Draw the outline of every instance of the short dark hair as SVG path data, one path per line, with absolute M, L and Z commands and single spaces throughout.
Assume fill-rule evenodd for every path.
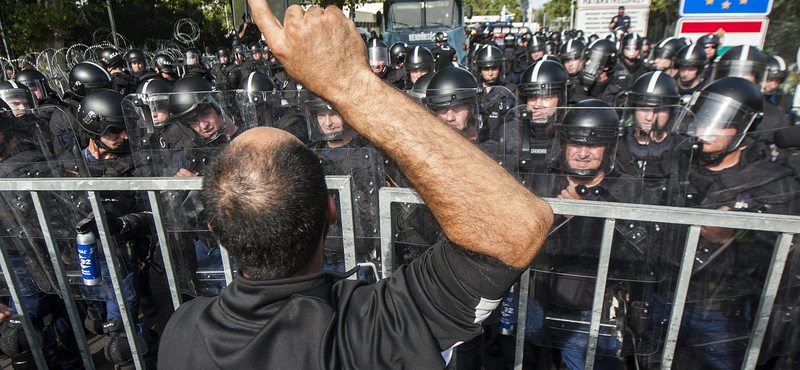
M 205 215 L 214 234 L 236 263 L 241 271 L 256 280 L 278 279 L 292 276 L 310 263 L 317 250 L 326 225 L 327 190 L 323 169 L 317 156 L 298 141 L 288 140 L 265 151 L 248 145 L 238 145 L 234 142 L 224 150 L 207 171 L 203 181 L 202 201 Z
M 625 7 L 623 6 L 619 6 L 619 8 L 617 9 L 621 10 L 625 10 Z

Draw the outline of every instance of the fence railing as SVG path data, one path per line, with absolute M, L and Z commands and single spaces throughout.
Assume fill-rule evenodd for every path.
M 689 231 L 686 239 L 661 360 L 661 369 L 671 369 L 699 238 L 701 225 L 772 232 L 779 234 L 756 313 L 742 369 L 755 368 L 795 232 L 800 229 L 800 216 L 790 216 L 677 208 L 601 202 L 546 199 L 556 214 L 590 217 L 605 219 L 597 271 L 586 355 L 586 369 L 591 369 L 596 354 L 612 246 L 615 220 L 620 219 L 686 225 Z M 98 178 L 69 180 L 61 179 L 0 180 L 0 191 L 30 192 L 48 250 L 86 368 L 95 369 L 77 308 L 52 230 L 48 210 L 41 201 L 41 194 L 47 192 L 86 191 L 98 223 L 98 239 L 106 256 L 116 255 L 108 230 L 99 191 L 138 191 L 146 193 L 153 215 L 173 307 L 177 309 L 181 303 L 178 280 L 164 222 L 165 214 L 157 199 L 159 193 L 165 190 L 185 191 L 202 189 L 202 178 Z M 382 277 L 389 277 L 394 267 L 394 254 L 392 242 L 392 203 L 422 203 L 421 198 L 412 189 L 384 187 L 380 190 L 379 199 L 380 231 L 380 260 Z M 357 266 L 351 182 L 349 176 L 327 176 L 328 188 L 339 193 L 345 263 L 347 271 Z M 136 347 L 133 313 L 127 311 L 121 287 L 122 276 L 118 266 L 109 259 L 109 274 L 122 315 L 122 319 L 134 357 L 136 369 L 145 369 L 141 349 Z M 6 246 L 0 244 L 0 263 L 13 300 L 21 303 L 17 280 Z M 36 343 L 35 332 L 22 304 L 17 305 L 29 343 Z M 516 368 L 521 370 L 524 330 L 517 330 L 516 347 Z M 517 312 L 519 328 L 525 328 L 526 299 L 521 299 Z M 529 271 L 521 277 L 519 297 L 528 297 Z M 234 276 L 228 256 L 223 253 L 225 279 L 228 284 Z M 33 348 L 35 359 L 39 368 L 46 368 L 44 356 L 40 348 Z

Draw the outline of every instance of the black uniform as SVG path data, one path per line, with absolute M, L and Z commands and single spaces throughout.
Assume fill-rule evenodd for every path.
M 440 70 L 453 61 L 453 57 L 455 56 L 456 52 L 448 43 L 444 42 L 435 47 L 431 51 L 434 57 L 435 66 L 437 71 Z

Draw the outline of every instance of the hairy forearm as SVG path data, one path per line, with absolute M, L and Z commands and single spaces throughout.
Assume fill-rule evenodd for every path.
M 527 266 L 544 240 L 552 222 L 552 212 L 549 206 L 521 185 L 501 167 L 455 131 L 439 121 L 426 110 L 406 97 L 403 93 L 385 84 L 370 73 L 358 81 L 355 97 L 334 95 L 329 99 L 350 125 L 386 152 L 397 164 L 423 198 L 449 238 L 464 248 L 495 257 L 508 264 L 517 267 Z M 375 101 L 392 102 L 388 104 L 374 104 Z

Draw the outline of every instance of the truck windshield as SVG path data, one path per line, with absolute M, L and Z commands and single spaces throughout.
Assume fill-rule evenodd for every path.
M 392 3 L 388 15 L 387 30 L 394 30 L 411 29 L 415 31 L 425 30 L 429 28 L 454 28 L 460 26 L 460 10 L 456 1 L 452 0 L 432 0 L 434 1 L 412 2 L 398 2 Z

